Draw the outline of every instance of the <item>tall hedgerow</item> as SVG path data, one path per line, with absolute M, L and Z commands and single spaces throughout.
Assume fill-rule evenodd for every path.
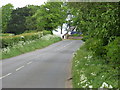
M 100 56 L 102 58 L 106 58 L 107 64 L 110 63 L 116 63 L 113 65 L 118 66 L 119 63 L 117 62 L 120 62 L 119 56 L 120 46 L 119 40 L 120 38 L 120 30 L 119 25 L 120 27 L 119 16 L 119 2 L 72 2 L 67 4 L 71 7 L 71 12 L 75 17 L 73 19 L 73 24 L 78 26 L 77 30 L 82 32 L 83 33 L 85 38 L 82 39 L 86 40 L 86 44 L 85 44 L 87 49 L 92 51 L 94 56 Z
M 71 10 L 71 12 L 74 16 L 73 21 L 73 25 L 75 25 L 77 26 L 77 30 L 83 33 L 83 39 L 85 42 L 84 47 L 79 50 L 78 51 L 76 55 L 73 60 L 73 87 L 78 87 L 76 88 L 84 87 L 84 88 L 89 86 L 89 88 L 120 88 L 119 82 L 120 76 L 119 72 L 120 68 L 120 24 L 119 15 L 120 8 L 119 10 L 120 5 L 119 2 L 71 2 L 67 4 L 70 6 Z M 81 78 L 83 74 L 87 79 L 82 81 L 78 78 Z M 105 83 L 107 83 L 113 87 L 109 86 L 106 87 L 105 84 L 108 85 Z M 94 65 L 96 66 L 91 66 Z M 94 77 L 91 76 L 93 75 Z

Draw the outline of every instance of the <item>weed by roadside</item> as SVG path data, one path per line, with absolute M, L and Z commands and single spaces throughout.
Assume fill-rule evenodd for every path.
M 102 58 L 94 56 L 91 51 L 86 50 L 86 49 L 83 45 L 74 55 L 72 69 L 73 83 L 73 87 L 76 88 L 118 88 L 118 81 L 119 83 L 118 77 L 118 73 L 119 75 L 118 69 L 115 69 L 109 65 L 103 62 L 105 60 L 101 60 Z
M 40 49 L 54 43 L 61 40 L 62 39 L 56 36 L 52 35 L 47 34 L 49 35 L 47 35 L 42 37 L 42 38 L 34 40 L 30 40 L 25 42 L 24 41 L 20 41 L 19 43 L 14 45 L 11 47 L 9 47 L 1 49 L 1 52 L 0 53 L 2 54 L 2 58 L 1 56 L 0 59 L 3 59 L 13 57 L 24 53 L 32 51 L 38 49 Z

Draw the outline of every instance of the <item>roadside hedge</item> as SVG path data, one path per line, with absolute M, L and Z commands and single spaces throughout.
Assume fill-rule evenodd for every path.
M 49 34 L 53 34 L 52 33 L 51 31 L 43 30 L 42 33 L 43 31 L 43 35 Z
M 78 2 L 72 3 L 70 1 L 69 5 L 71 9 L 71 13 L 74 15 L 73 20 L 74 25 L 77 25 L 77 27 L 83 34 L 83 40 L 85 41 L 84 48 L 85 50 L 86 48 L 86 52 L 84 50 L 77 53 L 77 57 L 75 56 L 76 59 L 75 62 L 78 61 L 78 72 L 76 70 L 75 66 L 77 66 L 77 63 L 73 64 L 74 69 L 75 67 L 73 74 L 76 75 L 72 78 L 76 78 L 73 80 L 74 86 L 74 88 L 79 87 L 83 87 L 83 86 L 80 80 L 76 83 L 74 83 L 82 77 L 81 75 L 80 77 L 81 73 L 79 74 L 78 74 L 81 70 L 85 73 L 87 79 L 94 80 L 92 84 L 93 87 L 97 88 L 101 88 L 100 85 L 101 84 L 103 83 L 103 87 L 102 88 L 112 88 L 104 86 L 105 82 L 113 86 L 113 88 L 117 88 L 120 86 L 117 81 L 120 81 L 116 79 L 120 79 L 120 74 L 118 73 L 120 69 L 120 24 L 120 20 L 119 16 L 120 12 L 119 6 L 120 8 L 120 2 Z M 92 78 L 91 77 L 89 71 L 92 64 L 96 66 L 93 68 L 91 68 L 92 72 L 97 72 L 96 69 L 98 68 L 99 73 L 95 75 L 95 80 Z M 84 70 L 82 70 L 83 68 L 82 62 L 84 62 L 83 64 L 87 64 Z M 87 56 L 83 57 L 81 54 L 85 54 L 87 55 L 88 54 L 88 57 Z M 101 75 L 104 74 L 103 78 L 105 79 L 103 80 L 102 81 Z M 96 64 L 96 61 L 99 66 L 100 64 L 100 67 L 96 65 Z M 87 86 L 84 86 L 88 88 L 87 85 L 88 84 L 84 84 Z M 101 66 L 102 66 L 101 70 L 99 70 Z M 90 63 L 88 61 L 93 62 L 91 63 L 93 64 Z M 108 69 L 106 72 L 106 68 Z M 88 52 L 90 52 L 90 53 L 86 53 Z M 82 56 L 80 57 L 79 57 L 80 55 Z M 84 60 L 87 59 L 88 58 L 88 60 Z
M 107 53 L 106 57 L 107 57 L 108 64 L 109 64 L 114 68 L 119 68 L 120 70 L 120 37 L 116 37 L 115 40 L 110 43 L 106 46 Z
M 82 2 L 84 3 L 78 2 L 74 2 L 76 3 L 69 3 L 71 9 L 72 9 L 71 13 L 75 16 L 73 19 L 73 23 L 78 27 L 83 34 L 83 39 L 85 42 L 85 46 L 89 51 L 93 51 L 92 52 L 95 57 L 99 57 L 104 58 L 101 60 L 105 61 L 106 64 L 108 64 L 110 63 L 114 65 L 111 65 L 117 68 L 119 65 L 118 61 L 120 62 L 119 56 L 120 46 L 120 21 L 119 15 L 120 11 L 119 9 L 120 3 L 118 2 L 94 2 L 88 3 Z
M 6 48 L 8 46 L 12 46 L 16 44 L 20 41 L 24 41 L 25 42 L 26 41 L 38 39 L 42 37 L 43 36 L 43 32 L 39 32 L 35 33 L 24 33 L 19 35 L 11 36 L 0 37 L 2 40 L 1 44 L 2 42 L 2 48 Z

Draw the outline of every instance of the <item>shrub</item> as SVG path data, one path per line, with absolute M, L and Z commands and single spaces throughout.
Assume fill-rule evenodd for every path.
M 84 36 L 85 35 L 82 35 L 83 37 L 82 40 L 85 41 L 88 39 L 89 39 L 87 35 Z
M 38 39 L 42 37 L 42 32 L 39 32 L 35 33 L 26 33 L 18 35 L 12 36 L 1 37 L 2 41 L 2 48 L 4 48 L 8 46 L 12 46 L 16 44 L 20 41 L 25 41 Z
M 93 52 L 93 56 L 94 55 L 102 56 L 106 54 L 106 50 L 103 45 L 104 44 L 102 39 L 92 38 L 90 39 L 88 39 L 85 44 L 85 46 L 87 49 L 92 51 Z
M 115 40 L 110 43 L 106 46 L 107 54 L 107 59 L 111 65 L 117 66 L 118 67 L 119 66 L 120 68 L 119 64 L 120 66 L 120 54 L 119 56 L 120 52 L 120 37 L 116 37 Z
M 105 63 L 104 64 L 105 59 L 101 58 L 96 57 L 98 56 L 93 56 L 92 52 L 88 50 L 87 51 L 85 46 L 82 46 L 74 55 L 72 66 L 72 76 L 73 88 L 118 88 L 119 86 L 118 84 L 119 80 L 118 78 L 119 72 L 117 68 L 116 69 Z
M 27 30 L 23 33 L 35 33 L 39 31 L 36 30 Z
M 2 54 L 2 58 L 1 56 L 0 59 L 3 59 L 8 58 L 22 54 L 27 52 L 42 48 L 54 43 L 60 41 L 61 39 L 61 38 L 54 35 L 45 35 L 47 36 L 43 36 L 42 38 L 34 40 L 30 40 L 25 42 L 24 41 L 20 41 L 16 44 L 11 47 L 8 46 L 8 47 L 1 49 L 0 55 L 1 54 Z
M 51 31 L 43 30 L 43 35 L 49 34 L 53 34 L 52 33 Z
M 15 34 L 7 33 L 0 33 L 0 36 L 13 36 Z
M 71 36 L 75 37 L 79 37 L 81 35 L 77 34 L 72 34 Z

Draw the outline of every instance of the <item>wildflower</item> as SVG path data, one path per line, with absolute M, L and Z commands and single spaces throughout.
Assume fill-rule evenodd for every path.
M 24 36 L 21 36 L 21 38 L 24 38 Z
M 91 73 L 91 75 L 96 76 L 96 74 L 95 73 Z
M 93 88 L 92 84 L 91 86 L 90 84 L 89 88 Z
M 77 64 L 74 66 L 77 67 Z
M 87 57 L 83 57 L 86 59 L 87 59 Z
M 82 82 L 81 80 L 81 84 L 85 83 L 86 81 L 87 83 L 87 80 L 83 80 Z
M 84 87 L 83 85 L 82 88 L 86 88 L 88 85 L 87 83 Z
M 7 52 L 11 51 L 10 50 L 9 46 L 8 48 L 7 46 Z
M 8 47 L 4 48 L 2 50 L 3 54 L 5 52 L 6 53 L 10 51 L 10 48 Z
M 90 64 L 85 64 L 87 66 Z
M 53 38 L 57 36 L 53 35 L 47 34 L 49 35 L 46 35 L 40 38 L 43 40 L 51 40 L 49 39 Z
M 105 75 L 101 76 L 104 77 L 104 76 Z
M 78 83 L 78 87 L 80 84 L 81 83 Z
M 82 81 L 87 80 L 87 76 L 86 78 L 85 75 L 82 74 L 80 77 L 80 81 Z
M 113 88 L 110 84 L 109 88 Z
M 88 55 L 88 59 L 92 58 L 92 56 Z
M 76 63 L 79 64 L 81 62 L 79 61 Z
M 76 59 L 75 64 L 77 61 Z
M 104 87 L 108 88 L 108 84 L 104 82 L 103 82 L 102 86 L 99 88 L 104 88 Z
M 75 51 L 74 55 L 78 54 L 76 53 Z

